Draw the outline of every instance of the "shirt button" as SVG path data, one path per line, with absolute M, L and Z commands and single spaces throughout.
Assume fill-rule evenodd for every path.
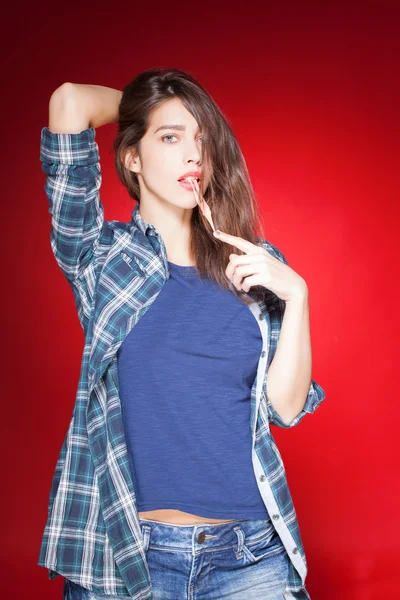
M 204 542 L 206 538 L 206 534 L 203 532 L 202 532 L 198 535 L 197 539 L 198 543 L 202 543 Z
M 274 514 L 272 518 L 275 520 L 278 520 L 280 517 L 280 515 L 278 514 Z
M 262 474 L 259 478 L 260 481 L 265 481 L 266 478 L 264 474 Z
M 260 313 L 259 316 L 259 320 L 262 320 L 264 317 L 263 313 Z
M 294 555 L 295 554 L 299 552 L 299 550 L 296 546 L 293 550 Z
M 265 357 L 266 353 L 267 352 L 263 350 L 261 353 L 261 357 Z

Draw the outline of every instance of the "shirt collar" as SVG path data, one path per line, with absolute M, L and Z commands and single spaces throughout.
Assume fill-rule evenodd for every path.
M 154 230 L 155 228 L 153 225 L 146 222 L 139 212 L 139 202 L 137 202 L 134 207 L 132 211 L 131 222 L 135 224 L 138 229 L 146 236 L 147 236 L 147 230 L 149 229 Z

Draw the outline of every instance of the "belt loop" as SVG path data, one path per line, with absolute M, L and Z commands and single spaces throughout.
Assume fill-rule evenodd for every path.
M 235 552 L 236 557 L 238 560 L 243 558 L 243 547 L 245 539 L 245 535 L 243 530 L 240 525 L 234 527 L 234 530 L 238 538 L 238 544 L 237 548 Z
M 146 554 L 149 546 L 151 531 L 151 526 L 149 525 L 142 524 L 141 527 L 143 541 L 144 545 L 144 550 Z

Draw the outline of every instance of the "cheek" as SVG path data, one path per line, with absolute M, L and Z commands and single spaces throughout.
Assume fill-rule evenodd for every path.
M 157 187 L 157 181 L 163 180 L 165 175 L 165 163 L 162 156 L 160 156 L 155 153 L 150 153 L 143 157 L 142 168 L 142 176 L 144 180 L 147 184 L 156 185 Z
M 147 154 L 143 159 L 143 164 L 148 177 L 151 177 L 154 181 L 155 177 L 164 179 L 170 177 L 178 170 L 179 172 L 179 165 L 177 168 L 177 157 L 169 150 L 163 147 L 157 147 L 152 151 L 147 153 Z
M 145 186 L 153 193 L 162 197 L 168 197 L 176 195 L 176 185 L 180 185 L 174 181 L 174 175 L 176 172 L 176 165 L 174 167 L 161 156 L 157 156 L 153 155 L 146 163 L 142 171 L 142 176 Z

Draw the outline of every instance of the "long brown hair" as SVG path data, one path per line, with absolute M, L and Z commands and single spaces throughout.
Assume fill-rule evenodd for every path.
M 256 197 L 250 179 L 246 163 L 238 142 L 227 118 L 204 87 L 191 75 L 179 69 L 169 68 L 157 68 L 143 71 L 124 87 L 119 107 L 118 131 L 114 144 L 115 155 L 114 160 L 118 177 L 132 198 L 140 203 L 140 189 L 137 175 L 124 165 L 125 152 L 132 149 L 140 156 L 140 141 L 149 127 L 151 111 L 164 102 L 178 97 L 197 122 L 202 135 L 201 154 L 202 171 L 209 183 L 203 197 L 210 207 L 216 229 L 240 237 L 257 245 L 263 238 L 263 226 Z M 211 227 L 196 204 L 192 212 L 190 244 L 189 253 L 195 258 L 198 275 L 210 278 L 223 288 L 229 289 L 246 304 L 249 303 L 241 291 L 237 290 L 225 273 L 230 253 L 245 254 L 237 248 L 219 240 L 213 236 Z M 261 286 L 252 286 L 248 293 L 254 300 L 263 299 L 266 289 Z

